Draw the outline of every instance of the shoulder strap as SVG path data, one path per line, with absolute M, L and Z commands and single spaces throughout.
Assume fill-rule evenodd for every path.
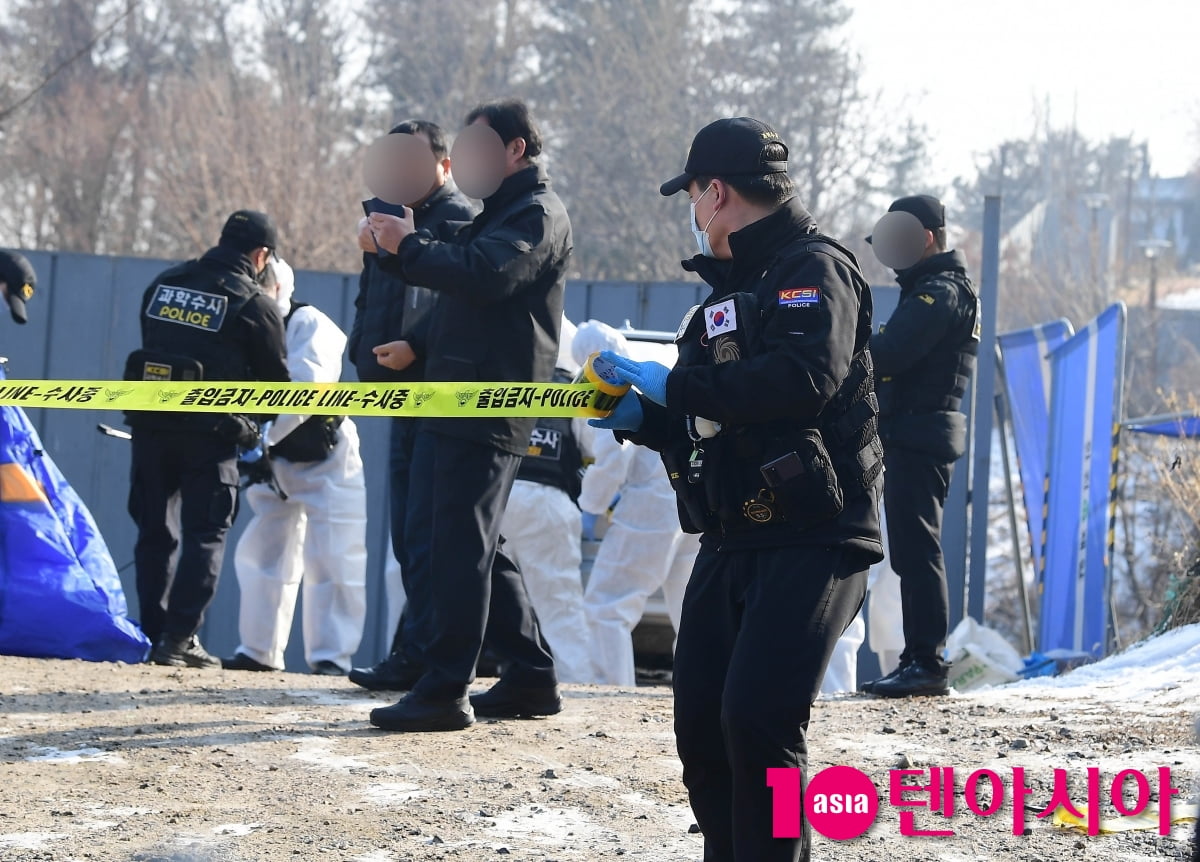
M 296 311 L 304 307 L 309 307 L 309 303 L 298 302 L 292 298 L 289 310 L 284 319 L 285 328 L 289 323 Z

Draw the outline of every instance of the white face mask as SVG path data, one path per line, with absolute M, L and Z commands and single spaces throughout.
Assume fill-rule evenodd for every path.
M 708 227 L 715 218 L 715 211 L 703 229 L 699 227 L 696 217 L 696 206 L 714 186 L 710 185 L 700 197 L 690 203 L 690 227 L 698 246 L 701 255 L 711 258 L 715 257 L 707 231 Z

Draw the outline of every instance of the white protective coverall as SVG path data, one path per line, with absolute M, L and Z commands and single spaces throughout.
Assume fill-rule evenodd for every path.
M 244 495 L 254 514 L 236 546 L 235 565 L 241 596 L 239 615 L 240 652 L 261 663 L 282 669 L 299 588 L 303 581 L 303 630 L 306 662 L 312 667 L 319 661 L 332 661 L 347 672 L 362 637 L 366 608 L 366 491 L 358 434 L 349 417 L 339 426 L 337 443 L 326 460 L 294 463 L 280 457 L 271 459 L 277 483 L 288 497 L 285 501 L 264 483 L 250 486 Z M 292 382 L 338 382 L 347 337 L 327 315 L 309 305 L 293 312 L 286 328 L 287 364 Z M 295 280 L 290 267 L 280 260 L 272 263 L 279 283 L 277 301 L 286 317 Z M 274 446 L 308 418 L 299 414 L 279 416 L 269 429 L 266 443 Z
M 585 471 L 579 504 L 581 511 L 603 515 L 619 492 L 620 496 L 600 544 L 584 594 L 584 607 L 591 635 L 593 682 L 625 686 L 636 685 L 632 632 L 642 616 L 649 597 L 661 586 L 672 626 L 678 631 L 684 592 L 699 549 L 699 536 L 684 533 L 680 527 L 675 497 L 658 453 L 643 447 L 618 443 L 610 432 L 597 432 L 592 441 L 595 463 Z M 640 361 L 655 360 L 671 368 L 676 360 L 674 346 L 628 341 L 618 331 L 593 319 L 579 326 L 573 346 L 574 359 L 581 364 L 593 352 L 607 349 Z
M 886 517 L 881 503 L 880 520 L 885 558 L 870 567 L 869 573 L 867 607 L 870 624 L 864 622 L 862 613 L 856 616 L 837 643 L 821 686 L 822 695 L 857 691 L 857 654 L 869 630 L 870 646 L 877 656 L 881 669 L 881 676 L 886 675 L 896 668 L 904 645 L 899 577 L 890 566 L 886 528 Z
M 518 478 L 514 483 L 501 525 L 506 550 L 514 557 L 521 569 L 527 592 L 538 619 L 542 633 L 551 648 L 559 681 L 570 683 L 592 682 L 591 658 L 587 625 L 584 614 L 581 574 L 581 511 L 566 492 L 557 487 Z M 579 369 L 569 353 L 576 326 L 563 316 L 557 367 L 574 374 Z M 571 421 L 572 431 L 585 458 L 589 453 L 593 430 L 582 417 Z

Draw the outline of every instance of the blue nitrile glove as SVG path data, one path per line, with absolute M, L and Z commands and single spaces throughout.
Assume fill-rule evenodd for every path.
M 623 382 L 631 383 L 639 389 L 641 393 L 654 402 L 666 406 L 666 381 L 671 369 L 655 361 L 637 362 L 607 350 L 600 353 L 601 358 L 611 363 L 615 367 Z
M 581 512 L 582 516 L 582 538 L 587 541 L 596 541 L 596 527 L 599 514 L 586 512 Z
M 264 457 L 265 453 L 263 442 L 260 439 L 259 443 L 252 449 L 242 450 L 239 455 L 239 460 L 244 463 L 251 464 L 258 462 Z
M 640 428 L 643 421 L 643 411 L 638 397 L 635 392 L 629 391 L 621 398 L 612 412 L 606 417 L 589 419 L 587 423 L 593 427 L 612 430 L 636 431 Z

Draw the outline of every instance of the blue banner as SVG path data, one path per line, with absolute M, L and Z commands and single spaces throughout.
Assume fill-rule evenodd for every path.
M 1094 321 L 1051 353 L 1051 398 L 1047 460 L 1047 506 L 1041 577 L 1039 650 L 1066 649 L 1101 656 L 1107 651 L 1113 516 L 1115 512 L 1116 455 L 1122 411 L 1126 318 L 1125 305 L 1118 303 L 1105 310 Z
M 1070 323 L 1065 318 L 1021 330 L 998 335 L 1002 367 L 1002 378 L 1011 418 L 1034 571 L 1040 572 L 1043 537 L 1050 392 L 1050 354 L 1074 333 Z

